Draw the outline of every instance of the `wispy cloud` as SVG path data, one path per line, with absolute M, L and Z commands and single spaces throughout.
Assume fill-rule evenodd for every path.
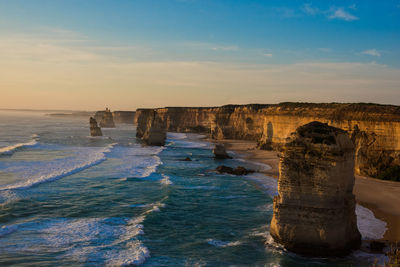
M 362 51 L 361 54 L 372 56 L 379 57 L 381 56 L 381 54 L 378 50 L 374 49 L 370 49 L 368 50 Z
M 331 14 L 327 16 L 329 17 L 327 18 L 334 19 L 338 19 L 347 21 L 351 21 L 358 20 L 359 18 L 353 15 L 348 12 L 343 8 L 339 7 L 341 8 L 331 8 Z
M 320 11 L 318 8 L 316 8 L 311 6 L 311 4 L 307 3 L 303 5 L 301 9 L 302 9 L 303 12 L 309 15 L 315 15 L 321 12 Z
M 263 54 L 263 56 L 271 58 L 273 55 L 272 53 L 267 53 Z

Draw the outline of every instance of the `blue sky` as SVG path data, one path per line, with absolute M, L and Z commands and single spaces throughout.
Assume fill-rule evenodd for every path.
M 113 79 L 118 81 L 115 90 L 135 96 L 148 97 L 139 87 L 157 91 L 179 93 L 183 90 L 192 90 L 195 95 L 202 88 L 201 77 L 195 77 L 196 72 L 203 74 L 206 90 L 215 101 L 209 101 L 210 105 L 244 101 L 269 103 L 283 101 L 366 101 L 399 104 L 399 81 L 396 77 L 400 64 L 400 1 L 273 1 L 149 0 L 85 0 L 46 0 L 27 1 L 0 1 L 0 36 L 3 43 L 1 59 L 13 66 L 14 76 L 18 76 L 18 72 L 36 77 L 34 81 L 27 78 L 19 85 L 10 80 L 0 84 L 4 90 L 23 92 L 44 94 L 55 91 L 45 102 L 39 102 L 41 106 L 51 107 L 57 97 L 61 100 L 60 94 L 74 94 L 74 90 L 90 94 L 90 79 L 107 72 L 112 76 L 118 74 Z M 246 87 L 254 97 L 231 97 L 240 91 L 239 87 L 228 90 L 231 85 L 229 80 L 215 80 L 212 73 L 204 71 L 214 67 L 218 74 L 230 69 L 236 70 L 232 75 L 239 73 L 251 82 Z M 206 98 L 201 98 L 204 103 L 185 98 L 175 101 L 165 97 L 153 102 L 139 101 L 132 105 L 116 99 L 112 104 L 119 107 L 162 105 L 207 105 Z M 316 89 L 324 81 L 334 81 L 325 89 L 306 92 L 306 96 L 296 95 L 296 91 L 307 90 L 309 83 L 292 89 L 285 81 L 285 72 L 296 77 L 291 83 L 304 82 L 306 78 L 320 79 L 319 83 L 313 85 Z M 132 64 L 146 64 L 148 71 L 140 74 L 157 81 L 151 84 L 143 80 L 127 80 L 121 85 L 121 68 L 132 76 Z M 338 89 L 343 88 L 347 76 L 351 76 L 352 85 L 346 83 L 346 89 L 365 91 L 358 99 L 358 93 L 350 94 L 345 90 L 334 95 L 335 88 L 332 84 L 338 81 Z M 170 71 L 175 70 L 170 76 L 178 75 L 183 67 L 186 81 L 168 80 L 163 76 L 163 66 Z M 264 88 L 261 72 L 275 73 L 274 65 L 282 78 L 271 83 L 271 79 L 266 79 Z M 92 64 L 103 69 L 95 71 L 72 73 L 77 69 Z M 44 73 L 55 69 L 59 69 L 60 73 L 55 73 L 56 80 L 46 80 Z M 0 102 L 0 106 L 10 106 L 15 96 L 11 96 L 7 103 Z M 61 103 L 56 106 L 75 108 L 79 107 Z M 61 69 L 72 74 L 68 78 L 61 73 Z M 35 106 L 26 101 L 24 107 Z M 380 94 L 373 92 L 374 85 Z M 322 69 L 327 69 L 316 77 Z M 323 97 L 327 89 L 330 93 Z M 147 64 L 158 64 L 151 67 Z M 300 74 L 309 71 L 305 76 Z M 40 68 L 43 73 L 37 73 Z

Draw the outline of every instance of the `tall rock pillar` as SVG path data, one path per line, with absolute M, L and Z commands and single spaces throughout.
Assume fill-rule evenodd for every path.
M 297 253 L 318 256 L 343 255 L 359 247 L 361 239 L 357 226 L 357 221 L 355 213 L 355 197 L 352 192 L 354 184 L 354 146 L 346 132 L 340 129 L 315 121 L 300 127 L 290 136 L 282 149 L 279 168 L 278 195 L 274 199 L 274 209 L 270 229 L 271 236 L 289 250 Z

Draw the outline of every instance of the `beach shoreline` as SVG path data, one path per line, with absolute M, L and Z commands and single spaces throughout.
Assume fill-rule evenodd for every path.
M 387 223 L 387 229 L 382 240 L 386 240 L 390 242 L 399 242 L 400 238 L 400 183 L 375 179 L 356 175 L 355 178 L 355 184 L 353 192 L 355 194 L 357 203 L 371 210 L 375 217 Z M 241 156 L 239 157 L 250 161 L 257 162 L 269 165 L 271 169 L 262 171 L 263 174 L 278 179 L 279 175 L 279 157 L 277 151 L 260 150 L 256 148 L 256 142 L 252 141 L 223 139 L 225 140 L 208 140 L 214 143 L 223 143 L 228 151 L 232 151 Z

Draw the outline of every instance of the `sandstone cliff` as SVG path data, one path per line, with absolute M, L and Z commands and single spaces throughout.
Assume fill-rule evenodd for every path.
M 355 170 L 357 174 L 377 177 L 383 170 L 400 165 L 400 106 L 395 106 L 357 103 L 359 104 L 344 104 L 334 103 L 326 104 L 304 103 L 280 103 L 282 104 L 262 105 L 258 104 L 246 105 L 230 105 L 219 107 L 201 108 L 187 107 L 172 107 L 156 109 L 158 117 L 164 122 L 167 131 L 180 132 L 196 132 L 207 133 L 214 139 L 241 139 L 257 141 L 261 149 L 279 149 L 284 143 L 286 138 L 298 127 L 313 121 L 320 121 L 342 129 L 348 131 L 356 145 L 356 161 Z M 138 110 L 138 117 L 142 111 Z
M 111 112 L 107 107 L 103 114 L 102 118 L 100 122 L 100 127 L 107 128 L 115 128 L 115 124 L 113 120 L 113 117 Z
M 151 145 L 162 146 L 165 144 L 166 136 L 166 128 L 165 123 L 162 118 L 158 115 L 156 110 L 150 109 L 142 110 L 138 113 L 138 125 L 136 135 L 136 137 L 142 139 L 147 145 Z
M 271 236 L 278 242 L 283 244 L 286 248 L 297 253 L 320 256 L 329 255 L 343 255 L 360 246 L 361 238 L 357 225 L 355 211 L 355 197 L 352 192 L 354 184 L 354 145 L 345 131 L 319 122 L 312 122 L 298 128 L 288 139 L 282 149 L 279 170 L 278 191 L 279 195 L 274 198 L 274 211 L 270 229 Z
M 120 124 L 121 123 L 132 124 L 136 124 L 135 121 L 135 116 L 136 112 L 134 111 L 113 111 L 112 114 L 112 116 L 114 123 Z M 97 121 L 101 121 L 102 117 L 103 118 L 105 111 L 97 111 L 94 116 L 94 117 Z

